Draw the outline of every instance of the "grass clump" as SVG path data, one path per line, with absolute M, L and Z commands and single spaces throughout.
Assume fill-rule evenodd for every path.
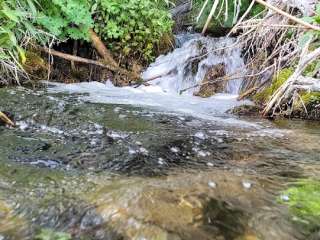
M 303 94 L 302 93 L 301 97 L 305 105 L 316 105 L 320 104 L 320 92 L 307 92 Z

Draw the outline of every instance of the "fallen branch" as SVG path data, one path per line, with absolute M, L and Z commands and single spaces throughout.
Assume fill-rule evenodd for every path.
M 210 12 L 205 24 L 203 28 L 202 33 L 204 35 L 209 25 L 211 20 L 212 20 L 213 15 L 215 12 L 218 6 L 219 2 L 219 0 L 215 0 L 213 4 Z
M 112 55 L 108 49 L 106 47 L 98 35 L 91 29 L 90 28 L 89 33 L 92 43 L 93 47 L 96 49 L 99 54 L 104 60 L 107 64 L 115 67 L 119 67 L 117 63 L 112 56 Z
M 315 31 L 320 31 L 320 27 L 318 26 L 313 25 L 302 20 L 289 14 L 286 12 L 274 6 L 263 0 L 253 0 L 255 1 L 269 9 L 270 9 L 290 19 L 295 22 L 304 26 L 310 29 L 317 30 Z
M 133 72 L 130 72 L 125 69 L 103 62 L 85 58 L 64 53 L 51 49 L 44 47 L 38 47 L 38 49 L 51 55 L 70 61 L 83 63 L 85 64 L 89 64 L 105 68 L 114 72 L 118 72 L 119 73 L 127 76 L 131 79 L 136 80 L 140 79 L 139 75 Z
M 269 79 L 266 79 L 268 80 L 262 82 L 262 83 L 257 86 L 251 88 L 239 96 L 239 97 L 236 99 L 240 101 L 255 93 L 260 89 L 268 82 L 269 82 Z

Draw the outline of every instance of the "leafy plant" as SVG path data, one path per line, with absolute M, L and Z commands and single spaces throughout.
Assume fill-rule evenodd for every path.
M 133 55 L 144 58 L 146 60 L 152 60 L 154 57 L 154 47 L 160 43 L 162 37 L 167 33 L 171 33 L 171 28 L 173 23 L 167 10 L 158 6 L 160 5 L 151 0 L 93 0 L 92 11 L 94 15 L 95 25 L 94 30 L 108 43 L 110 48 L 115 51 L 120 51 L 124 56 Z
M 249 6 L 251 1 L 247 0 L 241 1 L 232 0 L 230 1 L 218 1 L 215 12 L 214 13 L 213 18 L 210 22 L 208 29 L 212 32 L 219 34 L 222 29 L 229 28 L 233 27 L 236 22 L 241 15 L 247 10 Z M 202 30 L 202 29 L 206 22 L 208 18 L 210 12 L 215 2 L 214 0 L 198 0 L 194 2 L 193 10 L 193 14 L 196 19 L 196 29 Z M 256 3 L 251 11 L 250 16 L 254 16 L 265 9 Z
M 93 21 L 91 17 L 90 6 L 89 2 L 86 0 L 40 0 L 39 2 L 41 6 L 42 11 L 39 13 L 37 22 L 48 30 L 52 34 L 61 39 L 71 38 L 72 39 L 80 39 L 89 40 L 89 28 L 93 27 Z

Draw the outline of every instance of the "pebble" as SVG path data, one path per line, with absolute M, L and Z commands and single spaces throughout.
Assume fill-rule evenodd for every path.
M 176 147 L 173 147 L 169 149 L 174 153 L 178 153 L 180 150 L 180 149 Z
M 139 150 L 139 152 L 147 155 L 149 153 L 148 150 L 142 147 L 140 147 Z
M 280 199 L 281 197 L 281 201 L 282 200 L 286 202 L 288 202 L 290 199 L 288 195 L 281 195 Z
M 213 163 L 209 162 L 207 164 L 208 167 L 213 167 L 215 165 Z
M 252 183 L 251 183 L 247 181 L 243 181 L 242 184 L 245 189 L 250 189 L 252 187 Z
M 119 112 L 123 109 L 119 107 L 115 107 L 117 108 L 114 108 L 114 112 L 118 113 Z
M 212 188 L 216 188 L 217 184 L 215 182 L 211 181 L 209 181 L 208 184 L 209 187 Z
M 124 119 L 128 116 L 124 114 L 120 114 L 119 117 L 120 119 Z
M 204 140 L 208 137 L 204 134 L 206 133 L 201 132 L 197 132 L 194 136 L 199 139 Z
M 158 164 L 161 165 L 163 165 L 165 163 L 164 160 L 165 159 L 159 158 L 158 160 Z

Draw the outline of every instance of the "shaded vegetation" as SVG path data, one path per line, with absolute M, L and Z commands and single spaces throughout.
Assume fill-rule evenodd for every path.
M 26 51 L 32 46 L 52 46 L 52 43 L 61 41 L 74 40 L 90 41 L 89 33 L 89 29 L 93 28 L 97 31 L 99 36 L 107 42 L 112 51 L 116 51 L 122 55 L 134 57 L 147 61 L 151 60 L 155 57 L 157 44 L 158 46 L 162 38 L 171 34 L 171 30 L 172 22 L 165 4 L 147 0 L 129 0 L 125 1 L 109 0 L 56 0 L 52 1 L 42 0 L 37 1 L 31 0 L 10 0 L 8 1 L 0 1 L 0 71 L 5 73 L 0 79 L 0 83 L 5 84 L 9 79 L 18 81 L 20 76 L 28 77 L 23 66 L 27 61 Z
M 92 11 L 94 12 L 95 30 L 108 44 L 113 51 L 118 52 L 126 56 L 133 55 L 144 58 L 146 60 L 152 60 L 155 56 L 155 47 L 160 45 L 160 41 L 164 36 L 164 34 L 170 34 L 173 22 L 172 22 L 168 11 L 162 6 L 156 2 L 149 0 L 94 0 L 92 6 Z

